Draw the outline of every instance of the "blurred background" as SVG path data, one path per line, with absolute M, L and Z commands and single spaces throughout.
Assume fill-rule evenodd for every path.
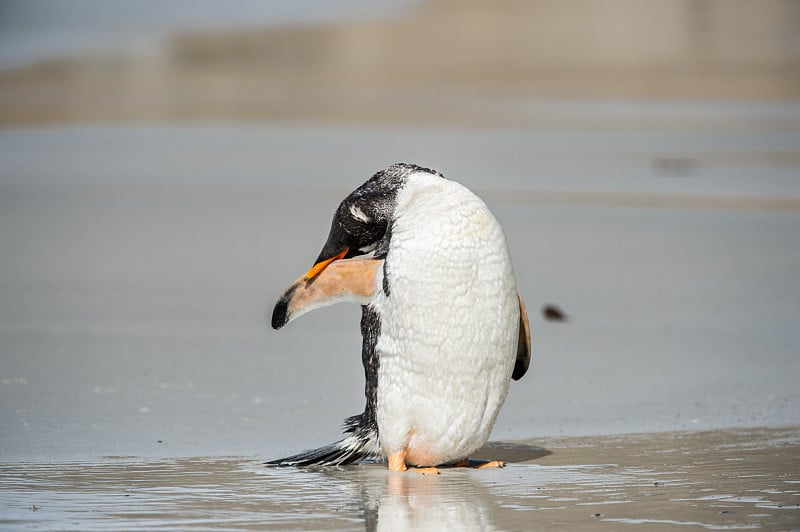
M 797 320 L 800 311 L 800 3 L 792 0 L 569 0 L 381 0 L 376 2 L 168 0 L 132 3 L 101 0 L 6 0 L 0 3 L 0 448 L 3 457 L 235 454 L 276 456 L 333 440 L 342 418 L 363 409 L 357 307 L 314 312 L 277 334 L 266 321 L 277 295 L 316 258 L 338 201 L 376 171 L 401 160 L 431 167 L 477 191 L 504 225 L 534 330 L 534 360 L 530 376 L 513 386 L 492 438 L 506 440 L 541 436 L 800 424 L 800 367 Z M 552 302 L 569 315 L 566 322 L 549 321 L 539 310 Z
M 37 0 L 29 2 L 2 2 L 0 66 L 4 66 L 0 120 L 6 125 L 76 121 L 333 120 L 351 123 L 468 126 L 541 124 L 555 117 L 525 105 L 543 99 L 796 100 L 800 91 L 800 8 L 793 0 L 687 0 L 667 2 L 629 0 L 552 2 L 503 0 L 498 2 L 382 0 L 370 3 L 347 1 L 336 4 L 310 0 L 289 3 L 243 1 L 224 6 L 214 2 L 169 1 L 141 5 L 85 0 L 67 3 Z

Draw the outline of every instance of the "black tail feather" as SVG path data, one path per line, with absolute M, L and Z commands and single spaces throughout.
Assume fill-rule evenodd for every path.
M 369 455 L 349 446 L 345 443 L 346 439 L 332 444 L 284 458 L 265 462 L 266 465 L 275 466 L 289 466 L 302 467 L 316 465 L 326 466 L 335 465 L 346 465 L 359 462 L 370 457 Z
M 340 441 L 315 449 L 296 454 L 285 458 L 265 462 L 265 465 L 280 467 L 285 466 L 302 467 L 316 465 L 326 466 L 354 464 L 366 460 L 383 458 L 383 454 L 378 443 L 377 430 L 359 425 L 361 415 L 348 418 L 345 422 L 345 432 L 350 434 Z

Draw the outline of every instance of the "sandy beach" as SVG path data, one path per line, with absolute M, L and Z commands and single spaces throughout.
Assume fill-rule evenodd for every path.
M 142 26 L 169 36 L 148 54 L 117 48 L 41 60 L 0 71 L 0 530 L 110 530 L 425 530 L 657 530 L 800 529 L 800 185 L 800 114 L 797 54 L 792 51 L 796 6 L 769 1 L 768 8 L 724 10 L 722 3 L 674 4 L 615 1 L 602 13 L 588 9 L 554 12 L 539 20 L 543 2 L 520 5 L 439 1 L 407 4 L 388 0 L 371 16 L 319 14 L 301 24 L 172 32 L 140 19 Z M 534 357 L 528 376 L 513 384 L 489 442 L 474 458 L 507 461 L 500 470 L 444 469 L 441 475 L 390 474 L 382 464 L 326 469 L 268 469 L 262 462 L 337 440 L 343 419 L 364 409 L 358 307 L 343 305 L 310 313 L 276 333 L 267 322 L 276 297 L 315 259 L 339 201 L 372 173 L 400 160 L 433 167 L 481 195 L 505 229 L 520 290 L 529 306 Z M 405 39 L 447 26 L 441 47 Z M 566 322 L 547 321 L 541 310 L 552 303 L 567 313 Z

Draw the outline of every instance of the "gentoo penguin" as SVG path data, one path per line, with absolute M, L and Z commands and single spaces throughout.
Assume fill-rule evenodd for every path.
M 482 200 L 463 186 L 430 169 L 401 163 L 378 172 L 343 200 L 334 215 L 329 234 L 312 268 L 288 287 L 274 307 L 271 326 L 277 330 L 308 311 L 346 300 L 361 304 L 362 359 L 366 378 L 366 411 L 345 420 L 345 438 L 331 445 L 267 463 L 270 465 L 336 465 L 386 458 L 390 470 L 403 471 L 414 465 L 422 472 L 437 472 L 435 465 L 467 464 L 469 455 L 486 443 L 512 380 L 524 376 L 530 362 L 530 334 L 526 310 L 517 289 L 504 231 Z M 502 466 L 497 460 L 483 465 Z

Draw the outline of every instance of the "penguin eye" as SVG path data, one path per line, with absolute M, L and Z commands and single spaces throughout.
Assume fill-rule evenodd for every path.
M 386 223 L 367 223 L 359 222 L 357 223 L 348 224 L 347 231 L 349 235 L 348 241 L 351 248 L 359 250 L 366 253 L 372 250 L 384 236 L 386 229 Z
M 386 232 L 386 222 L 378 217 L 378 220 L 371 211 L 358 205 L 349 205 L 343 211 L 344 216 L 341 219 L 341 228 L 346 235 L 345 242 L 351 250 L 348 256 L 352 256 L 369 253 L 374 250 Z
M 348 257 L 369 253 L 380 247 L 380 243 L 385 237 L 392 211 L 394 207 L 392 194 L 383 189 L 371 190 L 364 190 L 358 189 L 344 200 L 337 209 L 336 220 L 337 229 L 341 233 L 337 240 L 342 244 L 350 248 Z

